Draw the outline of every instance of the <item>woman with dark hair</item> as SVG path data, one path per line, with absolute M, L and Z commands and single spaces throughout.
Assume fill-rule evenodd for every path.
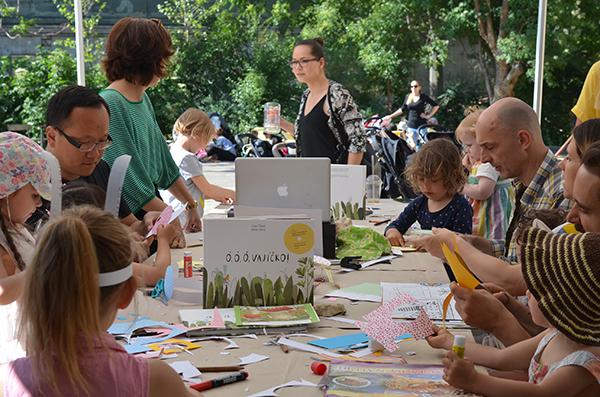
M 309 86 L 301 98 L 300 109 L 294 125 L 282 119 L 281 124 L 283 129 L 295 133 L 297 144 L 297 152 L 299 157 L 329 157 L 332 163 L 349 164 L 360 164 L 366 147 L 366 137 L 361 115 L 349 92 L 338 83 L 328 79 L 325 73 L 326 62 L 322 38 L 309 39 L 300 41 L 294 46 L 292 58 L 289 64 L 297 80 Z
M 408 133 L 412 138 L 417 150 L 425 143 L 425 140 L 417 135 L 417 129 L 422 125 L 428 124 L 429 120 L 436 114 L 439 109 L 438 103 L 422 92 L 421 84 L 415 80 L 410 83 L 411 93 L 407 95 L 402 106 L 394 112 L 382 118 L 385 126 L 395 117 L 408 110 Z M 431 106 L 431 110 L 426 114 L 427 105 Z
M 109 105 L 110 111 L 110 134 L 114 143 L 105 151 L 104 159 L 111 164 L 121 155 L 127 154 L 132 156 L 123 187 L 123 195 L 132 212 L 139 214 L 149 211 L 161 211 L 167 206 L 156 194 L 157 189 L 169 190 L 179 201 L 186 204 L 189 215 L 186 230 L 199 230 L 202 225 L 195 209 L 198 204 L 193 199 L 179 174 L 179 170 L 171 156 L 166 142 L 157 123 L 154 110 L 146 91 L 157 84 L 166 74 L 169 58 L 174 54 L 170 34 L 159 20 L 127 17 L 120 20 L 114 25 L 107 39 L 105 54 L 102 64 L 110 85 L 100 93 Z M 183 235 L 180 230 L 177 245 L 184 245 Z

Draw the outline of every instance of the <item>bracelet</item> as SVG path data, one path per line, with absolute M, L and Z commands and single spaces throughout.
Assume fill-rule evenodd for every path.
M 198 205 L 197 201 L 193 201 L 191 202 L 187 202 L 185 208 L 186 210 L 190 210 L 194 209 L 198 207 Z

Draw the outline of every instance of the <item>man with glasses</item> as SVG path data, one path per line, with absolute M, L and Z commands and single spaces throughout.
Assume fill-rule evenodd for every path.
M 55 94 L 49 101 L 46 116 L 46 127 L 47 149 L 58 159 L 64 184 L 85 182 L 97 186 L 106 191 L 111 168 L 102 158 L 104 151 L 112 142 L 109 133 L 109 109 L 104 99 L 91 89 L 80 86 L 68 86 Z M 119 217 L 123 223 L 129 226 L 138 233 L 143 235 L 146 231 L 145 225 L 132 214 L 124 200 L 122 198 L 119 210 Z M 31 225 L 35 225 L 46 215 L 49 209 L 49 202 L 45 202 L 27 222 Z

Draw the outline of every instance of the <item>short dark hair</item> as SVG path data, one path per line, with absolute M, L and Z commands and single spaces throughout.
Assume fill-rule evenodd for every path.
M 596 142 L 587 147 L 583 155 L 581 164 L 586 167 L 589 172 L 598 177 L 600 177 L 600 141 L 596 141 Z
M 102 65 L 109 82 L 124 79 L 132 84 L 148 85 L 156 77 L 163 78 L 167 73 L 168 60 L 174 53 L 170 34 L 158 19 L 124 17 L 113 26 L 106 41 L 105 55 L 102 61 Z
M 405 174 L 410 184 L 415 190 L 419 190 L 418 182 L 419 178 L 441 178 L 448 192 L 453 195 L 461 190 L 466 181 L 466 176 L 462 165 L 460 152 L 454 143 L 445 138 L 440 138 L 428 142 L 416 153 L 410 166 L 406 169 Z
M 317 37 L 317 38 L 301 40 L 295 43 L 294 48 L 303 45 L 310 47 L 311 53 L 315 58 L 319 59 L 324 58 L 325 60 L 324 42 L 322 38 Z
M 106 192 L 98 186 L 79 180 L 75 180 L 65 185 L 62 189 L 62 206 L 63 210 L 69 208 L 84 205 L 90 205 L 104 210 Z
M 572 135 L 575 140 L 577 153 L 581 158 L 589 146 L 595 142 L 600 140 L 600 119 L 590 119 L 574 127 L 572 131 Z
M 74 108 L 82 107 L 85 108 L 98 108 L 104 106 L 110 117 L 110 112 L 109 107 L 105 100 L 95 91 L 86 87 L 76 85 L 72 85 L 62 89 L 52 96 L 48 104 L 46 112 L 46 124 L 52 126 L 61 126 L 69 117 Z

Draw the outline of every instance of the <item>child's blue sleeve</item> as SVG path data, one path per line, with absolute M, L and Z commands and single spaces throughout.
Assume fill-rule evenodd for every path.
M 473 226 L 473 211 L 471 206 L 465 198 L 461 196 L 457 203 L 453 221 L 453 225 L 448 225 L 448 229 L 462 234 L 472 234 Z
M 410 202 L 406 208 L 402 211 L 398 218 L 391 222 L 385 230 L 386 233 L 389 229 L 393 228 L 397 229 L 401 234 L 405 234 L 408 229 L 416 222 L 418 215 L 418 209 L 422 200 L 421 195 Z

